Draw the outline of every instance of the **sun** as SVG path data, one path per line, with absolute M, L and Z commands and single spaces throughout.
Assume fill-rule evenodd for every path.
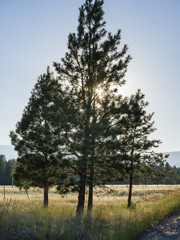
M 103 98 L 104 92 L 102 88 L 100 87 L 98 87 L 98 89 L 97 87 L 95 91 L 97 96 L 101 99 Z

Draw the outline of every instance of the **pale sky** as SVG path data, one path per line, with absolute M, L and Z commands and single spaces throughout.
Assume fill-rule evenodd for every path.
M 126 76 L 127 83 L 121 90 L 128 95 L 135 92 L 139 88 L 145 93 L 146 99 L 149 103 L 149 112 L 155 112 L 154 118 L 156 130 L 152 137 L 159 139 L 163 142 L 159 148 L 161 152 L 180 151 L 180 110 L 179 106 L 180 102 L 180 6 L 180 0 L 105 0 L 104 8 L 105 14 L 104 18 L 107 23 L 106 28 L 109 32 L 116 33 L 117 29 L 121 29 L 122 44 L 127 44 L 129 48 L 128 52 L 133 58 L 130 62 Z M 48 65 L 52 68 L 53 61 L 60 62 L 61 57 L 64 57 L 66 50 L 68 34 L 71 32 L 76 32 L 78 15 L 78 9 L 85 0 L 20 0 L 0 0 L 0 31 L 1 35 L 0 40 L 0 145 L 10 145 L 9 132 L 15 129 L 15 125 L 21 118 L 24 107 L 26 106 L 32 90 L 39 75 L 44 73 Z

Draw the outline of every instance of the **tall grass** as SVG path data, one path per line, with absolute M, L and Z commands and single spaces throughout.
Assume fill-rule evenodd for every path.
M 109 240 L 130 240 L 134 239 L 143 231 L 150 226 L 157 223 L 167 216 L 176 211 L 180 210 L 180 188 L 178 187 L 174 190 L 165 190 L 159 189 L 159 192 L 152 190 L 151 194 L 145 194 L 141 191 L 134 197 L 132 207 L 131 209 L 127 209 L 123 198 L 116 193 L 115 197 L 113 191 L 108 197 L 101 194 L 95 202 L 93 211 L 91 216 L 86 214 L 81 218 L 75 216 L 75 196 L 70 196 L 65 198 L 61 198 L 62 202 L 56 202 L 55 195 L 48 209 L 43 209 L 41 201 L 37 200 L 8 200 L 0 203 L 0 239 L 4 240 L 23 239 L 48 239 L 52 240 L 56 239 L 67 240 L 94 240 L 98 239 Z M 40 193 L 34 192 L 38 196 Z M 57 199 L 60 195 L 56 195 Z M 99 201 L 102 197 L 103 201 Z M 30 199 L 32 198 L 30 193 Z

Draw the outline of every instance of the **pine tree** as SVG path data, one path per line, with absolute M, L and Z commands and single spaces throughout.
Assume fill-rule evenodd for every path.
M 148 103 L 144 100 L 145 96 L 143 95 L 139 89 L 136 94 L 127 99 L 126 108 L 124 112 L 124 115 L 119 122 L 117 127 L 121 133 L 117 143 L 120 153 L 119 159 L 116 159 L 117 163 L 116 168 L 118 165 L 118 160 L 120 160 L 121 172 L 123 163 L 125 172 L 129 179 L 128 207 L 132 206 L 131 205 L 132 194 L 133 178 L 140 175 L 147 176 L 151 173 L 159 169 L 157 168 L 163 166 L 165 156 L 161 153 L 157 153 L 153 150 L 158 147 L 161 142 L 158 140 L 153 140 L 149 139 L 149 135 L 155 131 L 155 128 L 153 127 L 154 123 L 152 120 L 153 114 L 148 114 L 146 110 Z
M 18 186 L 26 188 L 33 186 L 43 188 L 44 192 L 44 207 L 48 206 L 48 189 L 57 182 L 56 177 L 59 177 L 60 172 L 59 167 L 61 159 L 63 154 L 60 147 L 62 144 L 61 132 L 56 130 L 53 126 L 53 122 L 52 121 L 54 113 L 52 109 L 54 106 L 54 102 L 58 95 L 60 94 L 59 85 L 51 72 L 50 72 L 48 66 L 47 73 L 40 76 L 37 81 L 33 90 L 27 106 L 24 111 L 21 121 L 17 123 L 15 132 L 10 132 L 11 139 L 16 151 L 18 152 L 17 164 L 14 175 L 16 181 Z
M 76 182 L 78 193 L 78 198 L 77 213 L 83 213 L 84 209 L 85 195 L 85 187 L 89 183 L 89 210 L 92 206 L 93 190 L 95 174 L 94 170 L 95 166 L 95 162 L 99 159 L 97 151 L 98 146 L 98 142 L 105 132 L 105 126 L 107 127 L 109 120 L 113 114 L 113 101 L 115 94 L 115 85 L 118 87 L 125 83 L 124 76 L 131 57 L 126 55 L 127 49 L 125 44 L 121 51 L 118 48 L 120 41 L 120 30 L 114 35 L 107 33 L 105 26 L 103 7 L 103 0 L 86 0 L 79 10 L 79 16 L 78 21 L 77 34 L 73 33 L 69 35 L 68 44 L 68 51 L 60 63 L 53 63 L 59 75 L 61 81 L 64 84 L 73 104 L 76 114 L 70 119 L 66 129 L 66 138 L 72 158 L 76 159 L 76 169 L 75 171 L 77 175 Z M 104 100 L 100 101 L 100 96 L 98 89 L 104 92 Z M 114 89 L 112 90 L 112 85 Z

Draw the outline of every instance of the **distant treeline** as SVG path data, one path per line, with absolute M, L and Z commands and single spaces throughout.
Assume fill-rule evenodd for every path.
M 134 184 L 168 184 L 166 185 L 175 184 L 180 184 L 180 168 L 175 166 L 171 167 L 168 162 L 166 162 L 163 168 L 159 169 L 160 168 L 156 169 L 163 174 L 157 178 L 157 175 L 153 177 L 153 174 L 149 175 L 143 176 L 145 175 L 134 177 Z M 124 183 L 128 184 L 128 179 L 127 182 L 123 182 L 124 185 Z
M 4 155 L 0 155 L 0 185 L 11 185 L 13 183 L 12 174 L 13 169 L 15 165 L 15 161 L 14 159 L 6 161 L 5 157 Z
M 152 183 L 161 184 L 180 184 L 180 170 L 179 166 L 178 168 L 174 166 L 175 167 L 171 167 L 168 163 L 166 163 L 164 168 L 165 172 L 165 177 L 160 177 L 154 180 Z
M 144 177 L 138 177 L 134 179 L 134 184 L 180 184 L 180 168 L 174 167 L 176 166 L 172 167 L 167 163 L 166 163 L 163 169 L 160 170 L 165 172 L 164 173 L 165 177 L 162 177 L 162 176 L 158 178 L 157 177 L 153 180 L 147 176 L 146 178 Z M 13 181 L 12 177 L 12 173 L 14 168 L 16 164 L 16 160 L 12 159 L 13 160 L 6 161 L 5 157 L 4 155 L 0 155 L 0 185 L 11 185 L 12 183 L 15 184 Z M 114 184 L 128 184 L 128 181 L 119 182 L 117 181 L 112 181 L 109 183 Z

